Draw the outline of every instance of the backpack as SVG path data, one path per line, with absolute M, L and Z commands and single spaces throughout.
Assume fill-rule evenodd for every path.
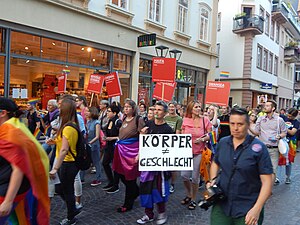
M 75 158 L 74 153 L 73 155 L 72 151 L 69 151 L 75 160 L 76 165 L 79 170 L 86 170 L 90 168 L 92 160 L 91 159 L 91 150 L 86 143 L 84 139 L 83 135 L 79 129 L 78 126 L 73 123 L 68 123 L 64 126 L 70 126 L 77 130 L 78 136 L 78 138 L 76 146 L 76 150 L 77 154 Z

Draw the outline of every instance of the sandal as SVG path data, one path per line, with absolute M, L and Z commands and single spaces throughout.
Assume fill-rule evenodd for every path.
M 182 205 L 184 205 L 188 204 L 191 200 L 191 198 L 186 196 L 181 202 Z
M 195 201 L 191 200 L 188 207 L 189 210 L 195 210 L 195 209 L 197 205 Z
M 122 213 L 126 212 L 132 209 L 128 208 L 122 206 L 118 208 L 117 207 L 117 212 Z

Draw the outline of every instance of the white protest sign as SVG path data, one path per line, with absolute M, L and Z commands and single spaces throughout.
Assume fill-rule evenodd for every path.
M 139 141 L 139 171 L 172 171 L 193 170 L 192 138 L 190 134 L 141 134 Z

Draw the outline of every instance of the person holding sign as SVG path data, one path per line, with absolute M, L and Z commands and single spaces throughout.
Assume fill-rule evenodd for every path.
M 144 224 L 150 222 L 154 220 L 153 204 L 156 203 L 158 210 L 157 224 L 164 224 L 167 220 L 167 216 L 165 212 L 165 202 L 167 202 L 169 193 L 169 186 L 168 179 L 170 175 L 166 172 L 158 171 L 142 171 L 140 179 L 140 196 L 141 204 L 145 209 L 145 215 L 141 218 L 137 220 L 137 224 Z M 172 128 L 165 122 L 164 118 L 168 111 L 168 105 L 162 101 L 158 101 L 155 106 L 154 115 L 155 119 L 147 122 L 145 127 L 141 131 L 142 134 L 172 134 L 173 132 Z
M 211 132 L 212 125 L 207 117 L 200 117 L 201 106 L 199 101 L 192 101 L 187 105 L 186 115 L 183 120 L 182 129 L 182 134 L 191 134 L 192 136 L 193 163 L 193 171 L 182 171 L 181 175 L 183 178 L 186 192 L 186 196 L 181 202 L 182 206 L 188 204 L 188 209 L 193 210 L 196 208 L 196 195 L 198 191 L 199 183 L 200 179 L 199 178 L 199 174 L 201 158 L 201 154 L 205 146 L 205 142 L 211 140 L 207 134 L 207 133 Z M 192 177 L 192 181 L 190 181 L 190 177 Z
M 125 200 L 123 205 L 117 209 L 117 212 L 123 213 L 128 211 L 132 209 L 135 200 L 139 195 L 139 189 L 136 182 L 137 178 L 140 174 L 138 170 L 138 163 L 139 141 L 139 133 L 145 124 L 144 119 L 138 116 L 137 111 L 137 107 L 136 103 L 132 100 L 125 101 L 124 110 L 124 117 L 122 125 L 119 131 L 119 139 L 116 143 L 114 154 L 113 165 L 112 167 L 115 173 L 115 176 L 119 176 L 121 180 L 125 185 L 126 189 L 125 194 Z

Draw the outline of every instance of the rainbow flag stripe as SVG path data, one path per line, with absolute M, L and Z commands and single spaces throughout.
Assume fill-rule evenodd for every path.
M 225 71 L 221 71 L 220 73 L 220 77 L 228 78 L 230 74 L 230 73 Z
M 225 126 L 229 126 L 229 121 L 220 121 L 220 125 Z
M 217 136 L 215 131 L 210 131 L 212 132 L 208 133 L 209 135 L 211 144 L 214 145 L 217 143 Z
M 31 190 L 24 197 L 17 195 L 15 199 L 15 204 L 18 203 L 16 208 L 10 213 L 9 220 L 10 224 L 49 224 L 50 212 L 50 201 L 48 196 L 49 162 L 47 155 L 42 147 L 31 133 L 27 127 L 16 118 L 11 118 L 0 126 L 0 156 L 2 157 L 12 164 L 18 167 L 28 179 L 31 185 Z
M 42 131 L 38 128 L 36 128 L 36 130 L 34 132 L 33 136 L 37 139 L 38 139 L 43 135 Z

